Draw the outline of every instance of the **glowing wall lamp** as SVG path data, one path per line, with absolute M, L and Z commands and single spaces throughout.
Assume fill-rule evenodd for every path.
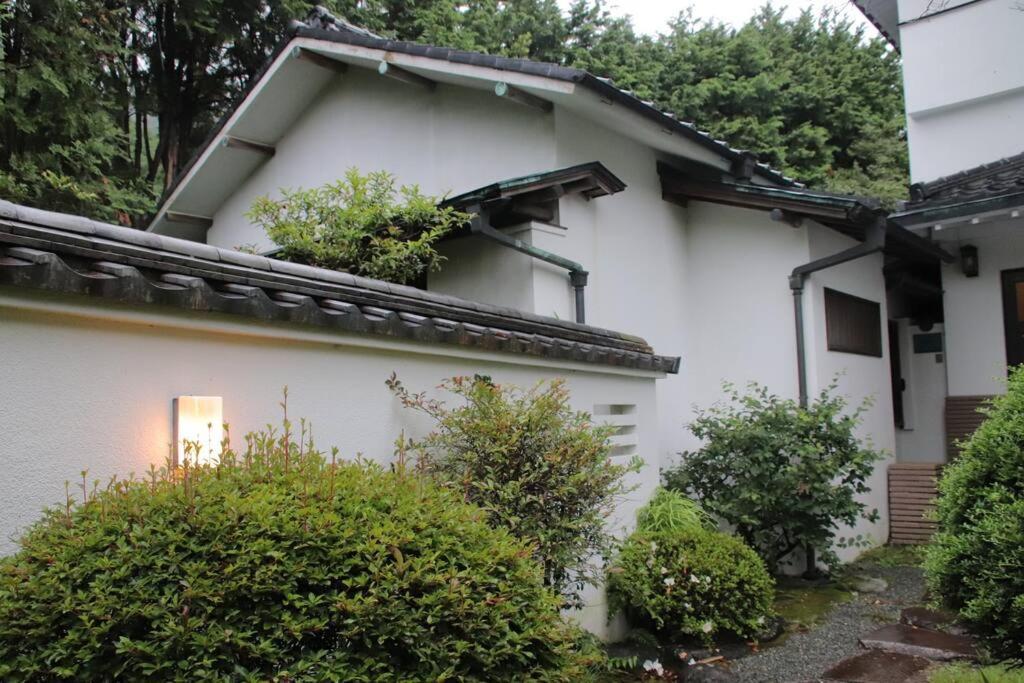
M 216 464 L 221 453 L 221 443 L 223 436 L 223 402 L 220 396 L 178 396 L 173 401 L 173 432 L 175 448 L 176 466 L 182 465 L 187 457 L 190 462 L 201 464 Z M 198 443 L 199 448 L 198 457 L 192 448 L 186 453 L 186 443 Z

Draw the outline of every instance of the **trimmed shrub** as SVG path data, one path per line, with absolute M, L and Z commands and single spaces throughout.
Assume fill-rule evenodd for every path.
M 769 393 L 766 387 L 751 383 L 746 394 L 740 394 L 731 384 L 723 386 L 729 401 L 698 413 L 689 429 L 706 443 L 700 451 L 682 454 L 681 464 L 664 472 L 665 486 L 696 498 L 705 510 L 729 524 L 744 541 L 758 552 L 773 572 L 780 563 L 791 563 L 793 551 L 806 550 L 809 573 L 815 570 L 814 551 L 829 567 L 839 564 L 834 547 L 867 545 L 863 537 L 837 538 L 836 531 L 840 523 L 853 526 L 859 519 L 877 520 L 877 510 L 868 510 L 858 496 L 868 491 L 866 482 L 881 454 L 861 444 L 854 433 L 867 403 L 848 413 L 845 400 L 835 394 L 836 384 L 830 385 L 805 409 L 795 402 Z
M 925 566 L 928 584 L 933 594 L 956 612 L 994 658 L 1024 663 L 1024 367 L 1012 370 L 1006 395 L 995 398 L 984 411 L 987 417 L 970 439 L 964 443 L 960 457 L 946 468 L 940 482 L 937 509 L 938 530 L 927 552 Z
M 394 176 L 384 171 L 363 175 L 351 168 L 342 179 L 314 189 L 280 190 L 281 200 L 273 200 L 265 196 L 256 199 L 247 215 L 249 219 L 263 227 L 268 237 L 280 247 L 278 258 L 402 284 L 414 283 L 439 267 L 444 258 L 435 250 L 435 243 L 452 230 L 466 223 L 471 217 L 450 207 L 438 207 L 439 198 L 423 195 L 416 185 L 397 188 Z
M 738 538 L 723 533 L 701 530 L 696 533 L 680 532 L 657 532 L 638 530 L 626 540 L 614 565 L 609 572 L 609 598 L 612 609 L 623 609 L 632 622 L 669 635 L 683 634 L 697 637 L 709 643 L 722 631 L 751 639 L 764 630 L 765 622 L 772 614 L 774 587 L 772 579 L 758 555 Z
M 425 413 L 435 421 L 435 431 L 420 441 L 402 445 L 419 449 L 421 466 L 437 480 L 460 492 L 465 499 L 486 509 L 492 525 L 506 528 L 535 548 L 534 555 L 543 565 L 546 583 L 560 592 L 570 607 L 582 606 L 581 592 L 585 584 L 597 584 L 603 577 L 599 560 L 609 556 L 615 543 L 605 524 L 620 496 L 628 491 L 622 477 L 641 466 L 639 457 L 620 465 L 612 461 L 610 437 L 615 427 L 593 425 L 590 414 L 572 411 L 564 381 L 543 382 L 526 391 L 495 384 L 487 376 L 455 377 L 441 386 L 464 401 L 453 408 L 422 393 L 411 395 L 393 375 L 387 384 L 406 407 Z
M 543 585 L 541 568 L 530 557 L 530 549 L 504 530 L 491 528 L 482 510 L 398 467 L 392 473 L 367 463 L 329 463 L 311 446 L 270 432 L 249 436 L 245 453 L 226 452 L 219 465 L 151 473 L 148 481 L 113 481 L 103 490 L 86 491 L 86 501 L 49 510 L 24 536 L 18 553 L 0 561 L 0 679 L 7 681 L 78 680 L 402 681 L 578 680 L 586 673 L 577 644 L 578 631 L 560 619 L 560 597 Z

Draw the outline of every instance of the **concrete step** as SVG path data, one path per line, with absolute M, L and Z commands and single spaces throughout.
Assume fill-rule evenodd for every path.
M 869 651 L 844 659 L 827 671 L 821 678 L 825 681 L 840 683 L 905 683 L 932 665 L 931 660 L 921 657 L 876 650 Z
M 942 661 L 961 659 L 972 659 L 976 657 L 976 650 L 972 639 L 965 636 L 918 628 L 905 624 L 895 624 L 883 627 L 861 638 L 859 643 L 866 648 Z

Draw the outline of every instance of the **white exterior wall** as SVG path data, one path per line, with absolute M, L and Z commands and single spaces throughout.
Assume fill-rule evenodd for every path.
M 691 201 L 688 207 L 686 290 L 691 304 L 687 307 L 685 357 L 695 358 L 686 375 L 686 405 L 706 408 L 722 397 L 722 382 L 727 381 L 741 388 L 750 381 L 765 384 L 776 394 L 795 399 L 798 393 L 794 312 L 788 277 L 793 268 L 810 260 L 805 229 L 796 229 L 768 218 L 769 213 Z M 691 449 L 700 446 L 695 438 L 688 434 L 683 447 Z M 693 411 L 687 409 L 684 421 L 692 419 Z
M 1001 270 L 1024 268 L 1024 246 L 1021 237 L 1024 220 L 1011 220 L 971 226 L 954 227 L 941 232 L 943 247 L 955 254 L 962 243 L 978 246 L 979 277 L 969 278 L 963 275 L 960 263 L 943 264 L 941 273 L 944 292 L 944 311 L 946 334 L 949 396 L 993 395 L 1005 392 L 1006 354 L 1001 283 Z
M 342 77 L 334 79 L 277 144 L 275 155 L 255 171 L 214 214 L 214 225 L 207 233 L 208 244 L 230 248 L 253 242 L 263 248 L 270 245 L 260 228 L 252 226 L 244 215 L 258 195 L 277 196 L 279 188 L 317 187 L 342 177 L 349 168 L 356 167 L 363 173 L 385 169 L 394 174 L 399 184 L 418 184 L 427 195 L 457 194 L 500 180 L 554 168 L 552 116 L 499 99 L 492 93 L 441 84 L 433 91 L 384 78 L 369 70 L 352 68 Z
M 655 374 L 587 364 L 559 363 L 519 355 L 490 353 L 452 346 L 393 341 L 379 337 L 346 335 L 309 328 L 264 325 L 225 316 L 200 316 L 109 306 L 67 298 L 27 296 L 21 291 L 0 288 L 0 349 L 4 349 L 0 377 L 5 399 L 0 406 L 0 449 L 8 476 L 0 477 L 0 495 L 5 512 L 0 521 L 0 554 L 14 550 L 13 536 L 40 516 L 41 508 L 64 501 L 64 480 L 78 481 L 81 469 L 89 469 L 88 480 L 145 473 L 152 464 L 163 465 L 171 439 L 171 399 L 179 394 L 222 395 L 225 416 L 237 445 L 244 433 L 278 421 L 282 387 L 289 386 L 289 416 L 309 419 L 321 449 L 338 446 L 343 457 L 364 456 L 384 463 L 392 458 L 394 439 L 404 430 L 408 436 L 424 435 L 430 423 L 402 408 L 383 383 L 394 370 L 409 389 L 432 391 L 442 379 L 460 374 L 486 373 L 497 381 L 528 387 L 543 378 L 566 377 L 575 408 L 592 411 L 595 404 L 635 404 L 637 452 L 647 459 L 643 471 L 630 479 L 638 488 L 625 499 L 613 524 L 632 524 L 636 507 L 649 496 L 658 479 L 658 440 Z M 590 592 L 590 607 L 579 617 L 588 628 L 600 634 L 608 632 L 603 596 Z
M 923 182 L 1024 151 L 1024 70 L 1021 66 L 1020 43 L 1024 30 L 1024 14 L 1016 0 L 986 0 L 967 5 L 966 0 L 938 3 L 927 0 L 899 0 L 900 30 L 912 181 Z M 938 9 L 949 10 L 933 16 L 923 16 Z
M 866 398 L 872 402 L 863 415 L 858 435 L 872 447 L 884 453 L 884 458 L 877 462 L 873 474 L 867 482 L 871 490 L 863 499 L 870 509 L 878 509 L 880 520 L 873 524 L 862 521 L 851 530 L 840 530 L 840 534 L 866 534 L 877 544 L 885 542 L 888 537 L 888 490 L 887 467 L 895 461 L 896 444 L 891 389 L 887 324 L 888 317 L 885 285 L 882 273 L 883 255 L 874 254 L 810 275 L 805 290 L 806 345 L 815 352 L 808 362 L 808 391 L 812 398 L 838 376 L 840 381 L 840 392 L 854 409 Z M 882 358 L 827 350 L 824 293 L 825 287 L 880 303 L 882 342 Z M 854 246 L 855 241 L 819 225 L 809 227 L 810 257 L 817 259 Z M 838 553 L 843 560 L 853 559 L 860 551 L 856 549 L 845 549 Z
M 944 334 L 944 324 L 934 324 L 927 332 L 903 319 L 899 323 L 899 338 L 901 371 L 906 387 L 903 393 L 904 428 L 896 430 L 897 455 L 900 462 L 943 463 L 946 459 L 946 442 L 944 422 L 944 409 L 947 392 L 946 379 L 947 355 L 944 350 L 938 353 L 913 353 L 913 336 L 917 334 Z

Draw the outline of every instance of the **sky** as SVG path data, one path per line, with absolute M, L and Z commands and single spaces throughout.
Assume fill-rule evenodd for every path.
M 734 26 L 740 26 L 764 4 L 764 0 L 608 0 L 608 8 L 615 15 L 632 15 L 634 27 L 640 32 L 654 35 L 664 30 L 667 22 L 688 6 L 694 7 L 694 16 L 698 18 L 713 18 Z M 806 7 L 817 10 L 823 7 L 838 7 L 850 18 L 865 26 L 873 36 L 875 29 L 848 0 L 775 0 L 774 5 L 788 7 L 788 14 L 795 14 Z M 572 0 L 558 0 L 563 8 L 569 8 Z

